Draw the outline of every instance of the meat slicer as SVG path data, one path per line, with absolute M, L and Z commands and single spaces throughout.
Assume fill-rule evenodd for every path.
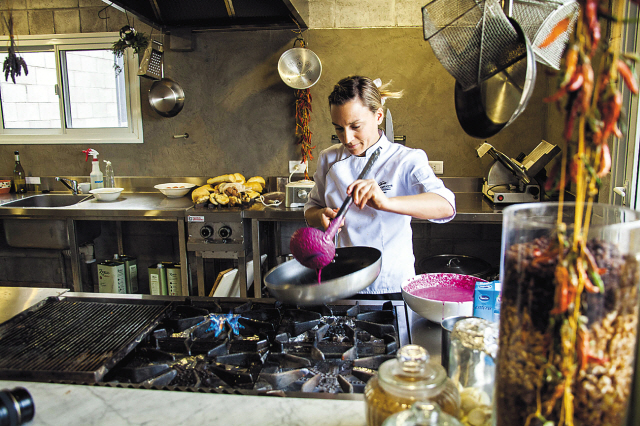
M 515 203 L 540 201 L 542 192 L 540 183 L 535 178 L 552 159 L 561 151 L 559 147 L 542 140 L 540 144 L 528 155 L 519 161 L 511 158 L 496 149 L 491 145 L 485 142 L 477 148 L 478 157 L 482 157 L 486 154 L 490 155 L 495 161 L 491 166 L 487 176 L 483 181 L 482 193 L 494 203 Z

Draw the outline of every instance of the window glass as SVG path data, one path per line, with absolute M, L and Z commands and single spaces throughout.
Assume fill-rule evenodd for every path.
M 56 92 L 57 82 L 55 58 L 55 52 L 29 52 L 20 54 L 28 65 L 28 74 L 24 76 L 24 70 L 20 76 L 16 76 L 15 85 L 9 75 L 8 80 L 1 79 L 0 86 L 4 127 L 8 129 L 34 129 L 39 128 L 60 129 L 61 125 L 59 103 L 59 99 Z M 3 52 L 0 56 L 0 60 L 3 64 L 7 54 Z
M 68 128 L 94 128 L 127 127 L 126 100 L 124 73 L 115 73 L 114 62 L 121 68 L 125 65 L 122 57 L 117 57 L 111 52 L 107 50 L 76 50 L 61 52 L 64 58 L 61 62 L 66 65 L 69 93 L 68 109 L 66 108 L 66 123 Z M 63 75 L 65 70 L 63 65 Z

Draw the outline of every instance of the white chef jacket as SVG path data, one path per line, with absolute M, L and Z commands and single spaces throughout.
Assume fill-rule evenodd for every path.
M 364 157 L 352 156 L 342 144 L 332 146 L 320 153 L 314 178 L 315 184 L 304 207 L 305 211 L 312 207 L 328 207 L 336 209 L 340 208 L 346 196 L 347 187 L 357 179 L 372 153 L 381 146 L 380 155 L 366 178 L 375 180 L 387 197 L 403 196 L 429 192 L 440 195 L 450 203 L 454 210 L 452 217 L 430 220 L 436 223 L 444 223 L 449 221 L 455 216 L 455 196 L 434 173 L 423 150 L 409 148 L 397 143 L 391 143 L 380 130 L 381 137 L 375 144 L 368 148 Z M 344 226 L 339 234 L 338 247 L 355 246 L 365 246 L 377 248 L 382 252 L 381 272 L 375 282 L 360 293 L 367 294 L 397 293 L 401 291 L 401 285 L 403 281 L 415 275 L 411 222 L 410 216 L 376 210 L 368 205 L 361 209 L 356 206 L 352 206 L 346 216 Z

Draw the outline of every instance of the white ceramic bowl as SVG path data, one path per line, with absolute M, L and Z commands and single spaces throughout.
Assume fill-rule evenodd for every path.
M 411 309 L 419 315 L 431 321 L 439 323 L 445 318 L 452 316 L 473 316 L 473 297 L 476 282 L 487 282 L 474 276 L 448 273 L 429 273 L 415 276 L 405 281 L 401 289 L 404 300 Z
M 93 195 L 98 201 L 113 201 L 117 199 L 120 195 L 124 188 L 101 188 L 97 189 L 93 189 L 88 192 Z
M 190 189 L 197 185 L 188 183 L 167 183 L 163 184 L 158 184 L 153 187 L 160 190 L 163 194 L 169 198 L 177 198 L 182 197 L 188 193 Z

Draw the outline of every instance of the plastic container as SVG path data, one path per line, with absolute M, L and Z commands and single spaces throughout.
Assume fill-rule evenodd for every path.
M 501 280 L 502 284 L 502 298 L 495 393 L 497 426 L 523 425 L 536 416 L 542 423 L 587 426 L 619 426 L 627 424 L 625 419 L 629 405 L 637 405 L 637 400 L 630 400 L 637 342 L 639 257 L 640 253 L 640 212 L 623 207 L 605 204 L 549 203 L 528 203 L 504 208 L 503 216 Z M 577 254 L 571 247 L 581 250 Z
M 414 404 L 419 401 L 429 401 L 437 403 L 445 413 L 458 417 L 460 405 L 460 395 L 455 385 L 448 377 L 442 366 L 429 362 L 429 354 L 425 349 L 417 345 L 406 345 L 399 350 L 396 359 L 385 361 L 378 370 L 378 375 L 371 378 L 365 388 L 366 417 L 368 426 L 379 426 L 392 414 L 409 409 Z
M 104 187 L 104 179 L 103 174 L 100 169 L 98 158 L 99 153 L 93 149 L 88 149 L 81 152 L 86 154 L 86 161 L 88 161 L 89 154 L 93 157 L 92 162 L 92 169 L 90 175 L 91 190 L 99 189 Z

